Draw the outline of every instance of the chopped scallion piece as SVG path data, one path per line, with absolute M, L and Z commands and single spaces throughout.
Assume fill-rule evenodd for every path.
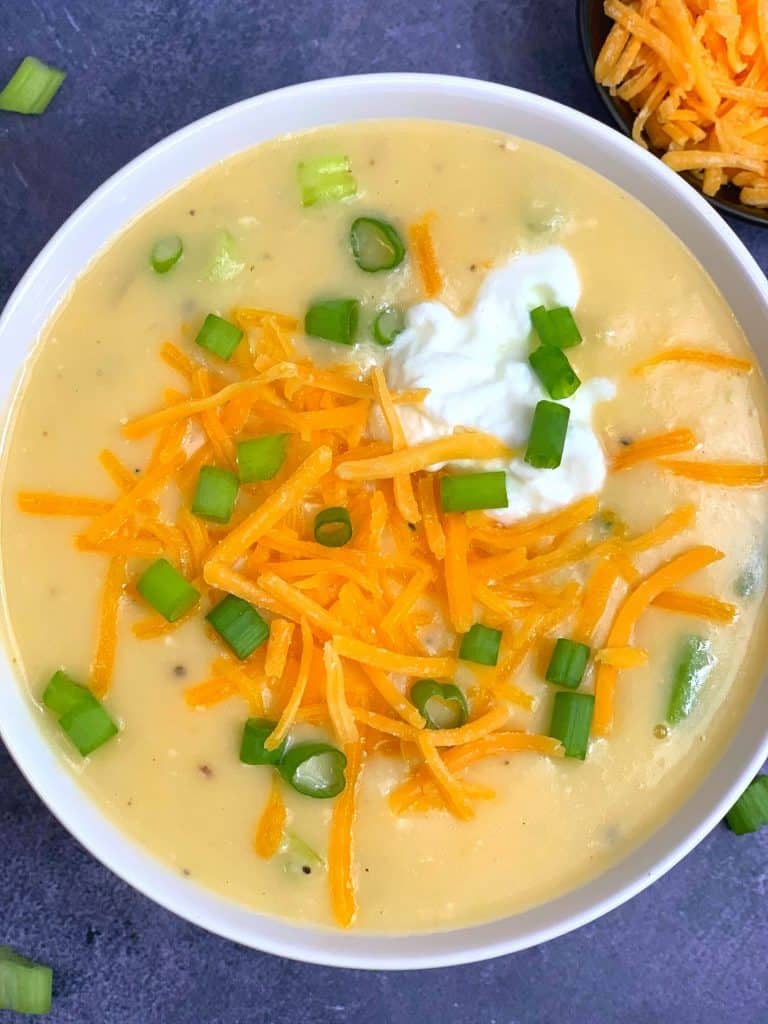
M 208 314 L 205 319 L 195 339 L 195 343 L 225 361 L 230 359 L 243 336 L 243 332 L 240 328 L 215 314 Z
M 239 485 L 237 476 L 229 470 L 213 466 L 203 466 L 200 470 L 191 508 L 193 514 L 201 518 L 218 523 L 225 524 L 231 519 L 238 493 Z
M 542 344 L 555 346 L 559 348 L 566 348 L 575 346 L 581 343 L 582 339 L 581 335 L 571 312 L 567 307 L 559 307 L 548 310 L 541 306 L 531 310 L 530 316 L 531 322 Z
M 207 620 L 241 660 L 245 659 L 255 650 L 265 642 L 269 635 L 269 626 L 254 607 L 244 600 L 229 594 L 206 615 Z
M 581 382 L 571 366 L 567 357 L 561 349 L 551 345 L 542 345 L 530 354 L 529 361 L 531 366 L 551 398 L 556 400 L 568 398 L 579 388 Z
M 279 851 L 283 861 L 283 869 L 290 874 L 310 874 L 313 868 L 323 868 L 323 861 L 321 856 L 291 829 L 287 829 L 284 834 L 284 839 Z
M 569 407 L 545 400 L 541 400 L 535 409 L 527 447 L 524 458 L 526 463 L 537 468 L 554 469 L 560 467 L 570 414 Z
M 322 202 L 334 202 L 355 195 L 357 191 L 357 183 L 352 173 L 349 159 L 341 154 L 327 157 L 319 157 L 298 163 L 298 176 L 302 205 L 306 207 Z
M 678 724 L 691 713 L 701 691 L 715 664 L 715 659 L 711 649 L 711 641 L 698 635 L 691 635 L 686 637 L 676 665 L 672 689 L 669 700 L 666 719 L 672 725 Z
M 86 687 L 76 682 L 64 670 L 57 670 L 51 678 L 42 696 L 42 701 L 47 708 L 54 713 L 61 716 L 92 696 L 91 691 Z
M 0 950 L 0 1009 L 22 1014 L 43 1015 L 50 1012 L 52 1003 L 52 991 L 53 973 L 51 968 L 37 963 L 15 953 L 10 947 L 2 946 Z
M 242 736 L 240 752 L 240 761 L 245 764 L 252 765 L 278 765 L 285 753 L 287 741 L 283 740 L 274 750 L 266 750 L 264 743 L 274 730 L 276 723 L 267 719 L 257 718 L 249 718 L 245 724 Z
M 287 435 L 283 434 L 266 435 L 241 441 L 237 445 L 236 455 L 239 475 L 241 482 L 248 483 L 273 479 L 284 463 L 286 456 Z
M 740 835 L 755 832 L 768 823 L 768 775 L 758 775 L 751 783 L 726 816 L 726 821 L 729 827 L 735 834 Z
M 207 274 L 209 280 L 215 282 L 223 282 L 231 280 L 238 276 L 245 269 L 245 263 L 239 258 L 239 254 L 237 241 L 229 230 L 221 230 L 215 238 L 213 254 Z
M 152 266 L 156 273 L 165 275 L 180 259 L 183 252 L 183 244 L 181 238 L 177 235 L 171 235 L 157 241 L 152 248 L 150 260 Z
M 502 632 L 476 622 L 463 637 L 460 647 L 459 654 L 460 659 L 488 666 L 493 666 L 497 664 Z
M 323 300 L 310 306 L 305 315 L 305 331 L 307 335 L 340 344 L 353 345 L 355 340 L 359 315 L 359 302 L 354 299 Z
M 578 688 L 583 678 L 590 655 L 590 649 L 587 645 L 564 638 L 559 638 L 556 642 L 547 668 L 545 677 L 548 682 L 574 689 Z
M 200 594 L 166 559 L 161 558 L 148 567 L 139 579 L 136 585 L 139 592 L 149 605 L 169 622 L 176 621 L 189 611 L 199 600 Z
M 484 472 L 441 476 L 440 481 L 440 494 L 442 511 L 449 513 L 463 512 L 473 510 L 504 508 L 508 507 L 508 502 L 505 473 L 501 471 Z
M 454 684 L 446 683 L 442 684 L 432 679 L 423 679 L 415 683 L 410 690 L 410 698 L 425 720 L 428 729 L 453 729 L 464 725 L 468 719 L 469 711 L 466 698 L 462 690 Z
M 314 539 L 321 545 L 333 548 L 343 546 L 349 542 L 353 533 L 350 514 L 346 508 L 340 507 L 329 507 L 317 513 L 314 523 Z
M 549 735 L 561 741 L 565 749 L 566 756 L 585 760 L 587 752 L 594 706 L 594 696 L 590 694 L 559 691 L 555 695 Z
M 30 115 L 38 115 L 44 112 L 59 89 L 67 73 L 51 67 L 31 56 L 23 59 L 11 78 L 0 93 L 0 110 Z
M 347 758 L 342 751 L 328 744 L 309 742 L 294 745 L 285 753 L 279 766 L 280 774 L 295 790 L 303 795 L 317 799 L 333 798 L 343 791 L 346 783 L 345 772 Z
M 59 722 L 61 728 L 83 757 L 87 756 L 117 734 L 119 730 L 116 724 L 102 705 L 90 692 L 87 697 L 60 717 Z
M 396 337 L 404 330 L 405 322 L 402 312 L 394 307 L 386 307 L 377 313 L 372 328 L 374 341 L 379 345 L 386 347 L 392 345 Z
M 350 242 L 353 255 L 358 267 L 364 271 L 370 273 L 393 269 L 402 263 L 405 255 L 405 247 L 400 236 L 393 226 L 383 221 L 368 217 L 360 217 L 353 222 L 350 233 Z

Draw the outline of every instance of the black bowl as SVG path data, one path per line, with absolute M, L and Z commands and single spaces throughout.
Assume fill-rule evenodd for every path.
M 594 70 L 596 59 L 613 23 L 604 12 L 602 0 L 578 0 L 578 22 L 582 48 L 588 71 L 596 89 L 607 109 L 620 129 L 630 136 L 635 115 L 628 103 L 615 96 L 594 80 Z M 732 185 L 726 185 L 719 190 L 716 197 L 704 196 L 721 213 L 734 216 L 755 224 L 768 225 L 768 210 L 747 206 L 739 200 L 739 189 Z M 701 181 L 689 173 L 682 173 L 683 177 L 701 194 Z M 657 156 L 661 156 L 661 152 L 651 149 Z

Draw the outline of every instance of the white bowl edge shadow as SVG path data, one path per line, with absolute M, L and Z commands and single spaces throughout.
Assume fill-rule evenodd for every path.
M 658 161 L 613 129 L 558 103 L 512 88 L 474 80 L 418 74 L 386 74 L 322 80 L 294 86 L 237 103 L 189 125 L 147 150 L 106 182 L 61 227 L 27 271 L 0 317 L 0 400 L 8 408 L 22 365 L 41 329 L 82 270 L 110 238 L 150 204 L 195 173 L 244 148 L 279 135 L 346 121 L 406 117 L 460 122 L 487 127 L 545 144 L 602 174 L 649 207 L 681 238 L 709 273 L 736 314 L 765 368 L 768 358 L 768 340 L 759 346 L 768 322 L 768 284 L 754 260 L 729 227 L 696 192 Z M 442 932 L 389 936 L 297 926 L 241 907 L 183 878 L 112 825 L 83 792 L 44 737 L 38 719 L 41 714 L 22 691 L 6 658 L 0 669 L 0 735 L 23 774 L 60 822 L 101 862 L 155 902 L 210 931 L 259 950 L 317 964 L 370 969 L 418 969 L 473 962 L 521 950 L 563 934 L 597 918 L 631 898 L 676 864 L 718 823 L 768 755 L 768 678 L 764 677 L 738 729 L 719 761 L 677 813 L 616 866 L 579 888 L 529 911 L 486 924 Z

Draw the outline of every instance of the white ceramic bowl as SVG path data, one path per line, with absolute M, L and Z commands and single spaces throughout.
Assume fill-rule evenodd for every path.
M 325 124 L 375 118 L 405 117 L 437 119 L 488 127 L 545 144 L 599 172 L 645 204 L 670 226 L 710 273 L 737 316 L 765 367 L 768 353 L 768 287 L 760 269 L 728 226 L 695 191 L 657 160 L 612 129 L 557 103 L 506 87 L 464 79 L 423 75 L 376 75 L 308 83 L 247 100 L 198 121 L 148 150 L 98 189 L 53 237 L 19 284 L 0 319 L 0 394 L 8 406 L 24 360 L 43 326 L 79 274 L 112 236 L 155 200 L 193 174 L 238 151 L 272 137 Z M 525 913 L 480 926 L 427 935 L 389 937 L 300 927 L 237 906 L 184 880 L 115 828 L 87 798 L 61 764 L 39 730 L 39 715 L 4 661 L 0 666 L 0 734 L 27 779 L 67 829 L 100 860 L 141 892 L 170 910 L 218 934 L 264 951 L 315 963 L 373 969 L 423 968 L 475 961 L 515 951 L 556 937 L 600 916 L 636 894 L 678 862 L 718 822 L 756 772 L 768 752 L 768 678 L 763 683 L 735 738 L 701 785 L 675 816 L 620 864 L 579 889 Z

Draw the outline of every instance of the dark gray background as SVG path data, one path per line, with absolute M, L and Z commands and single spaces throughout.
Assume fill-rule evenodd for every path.
M 72 840 L 31 792 L 0 743 L 0 945 L 7 943 L 56 967 L 54 1024 L 386 1024 L 670 1024 L 767 1024 L 766 962 L 768 951 L 768 834 L 736 839 L 722 826 L 654 887 L 600 921 L 545 946 L 483 965 L 408 974 L 376 974 L 311 967 L 253 953 L 184 923 L 137 894 L 99 865 Z M 0 0 L 0 80 L 5 81 L 23 55 L 33 54 L 69 71 L 69 77 L 43 119 L 0 115 L 0 306 L 42 245 L 83 199 L 119 167 L 164 135 L 217 108 L 280 85 L 339 74 L 396 70 L 440 72 L 484 78 L 519 86 L 604 117 L 580 58 L 572 0 L 389 0 L 272 0 Z M 736 228 L 765 268 L 768 263 L 768 230 L 736 224 Z

